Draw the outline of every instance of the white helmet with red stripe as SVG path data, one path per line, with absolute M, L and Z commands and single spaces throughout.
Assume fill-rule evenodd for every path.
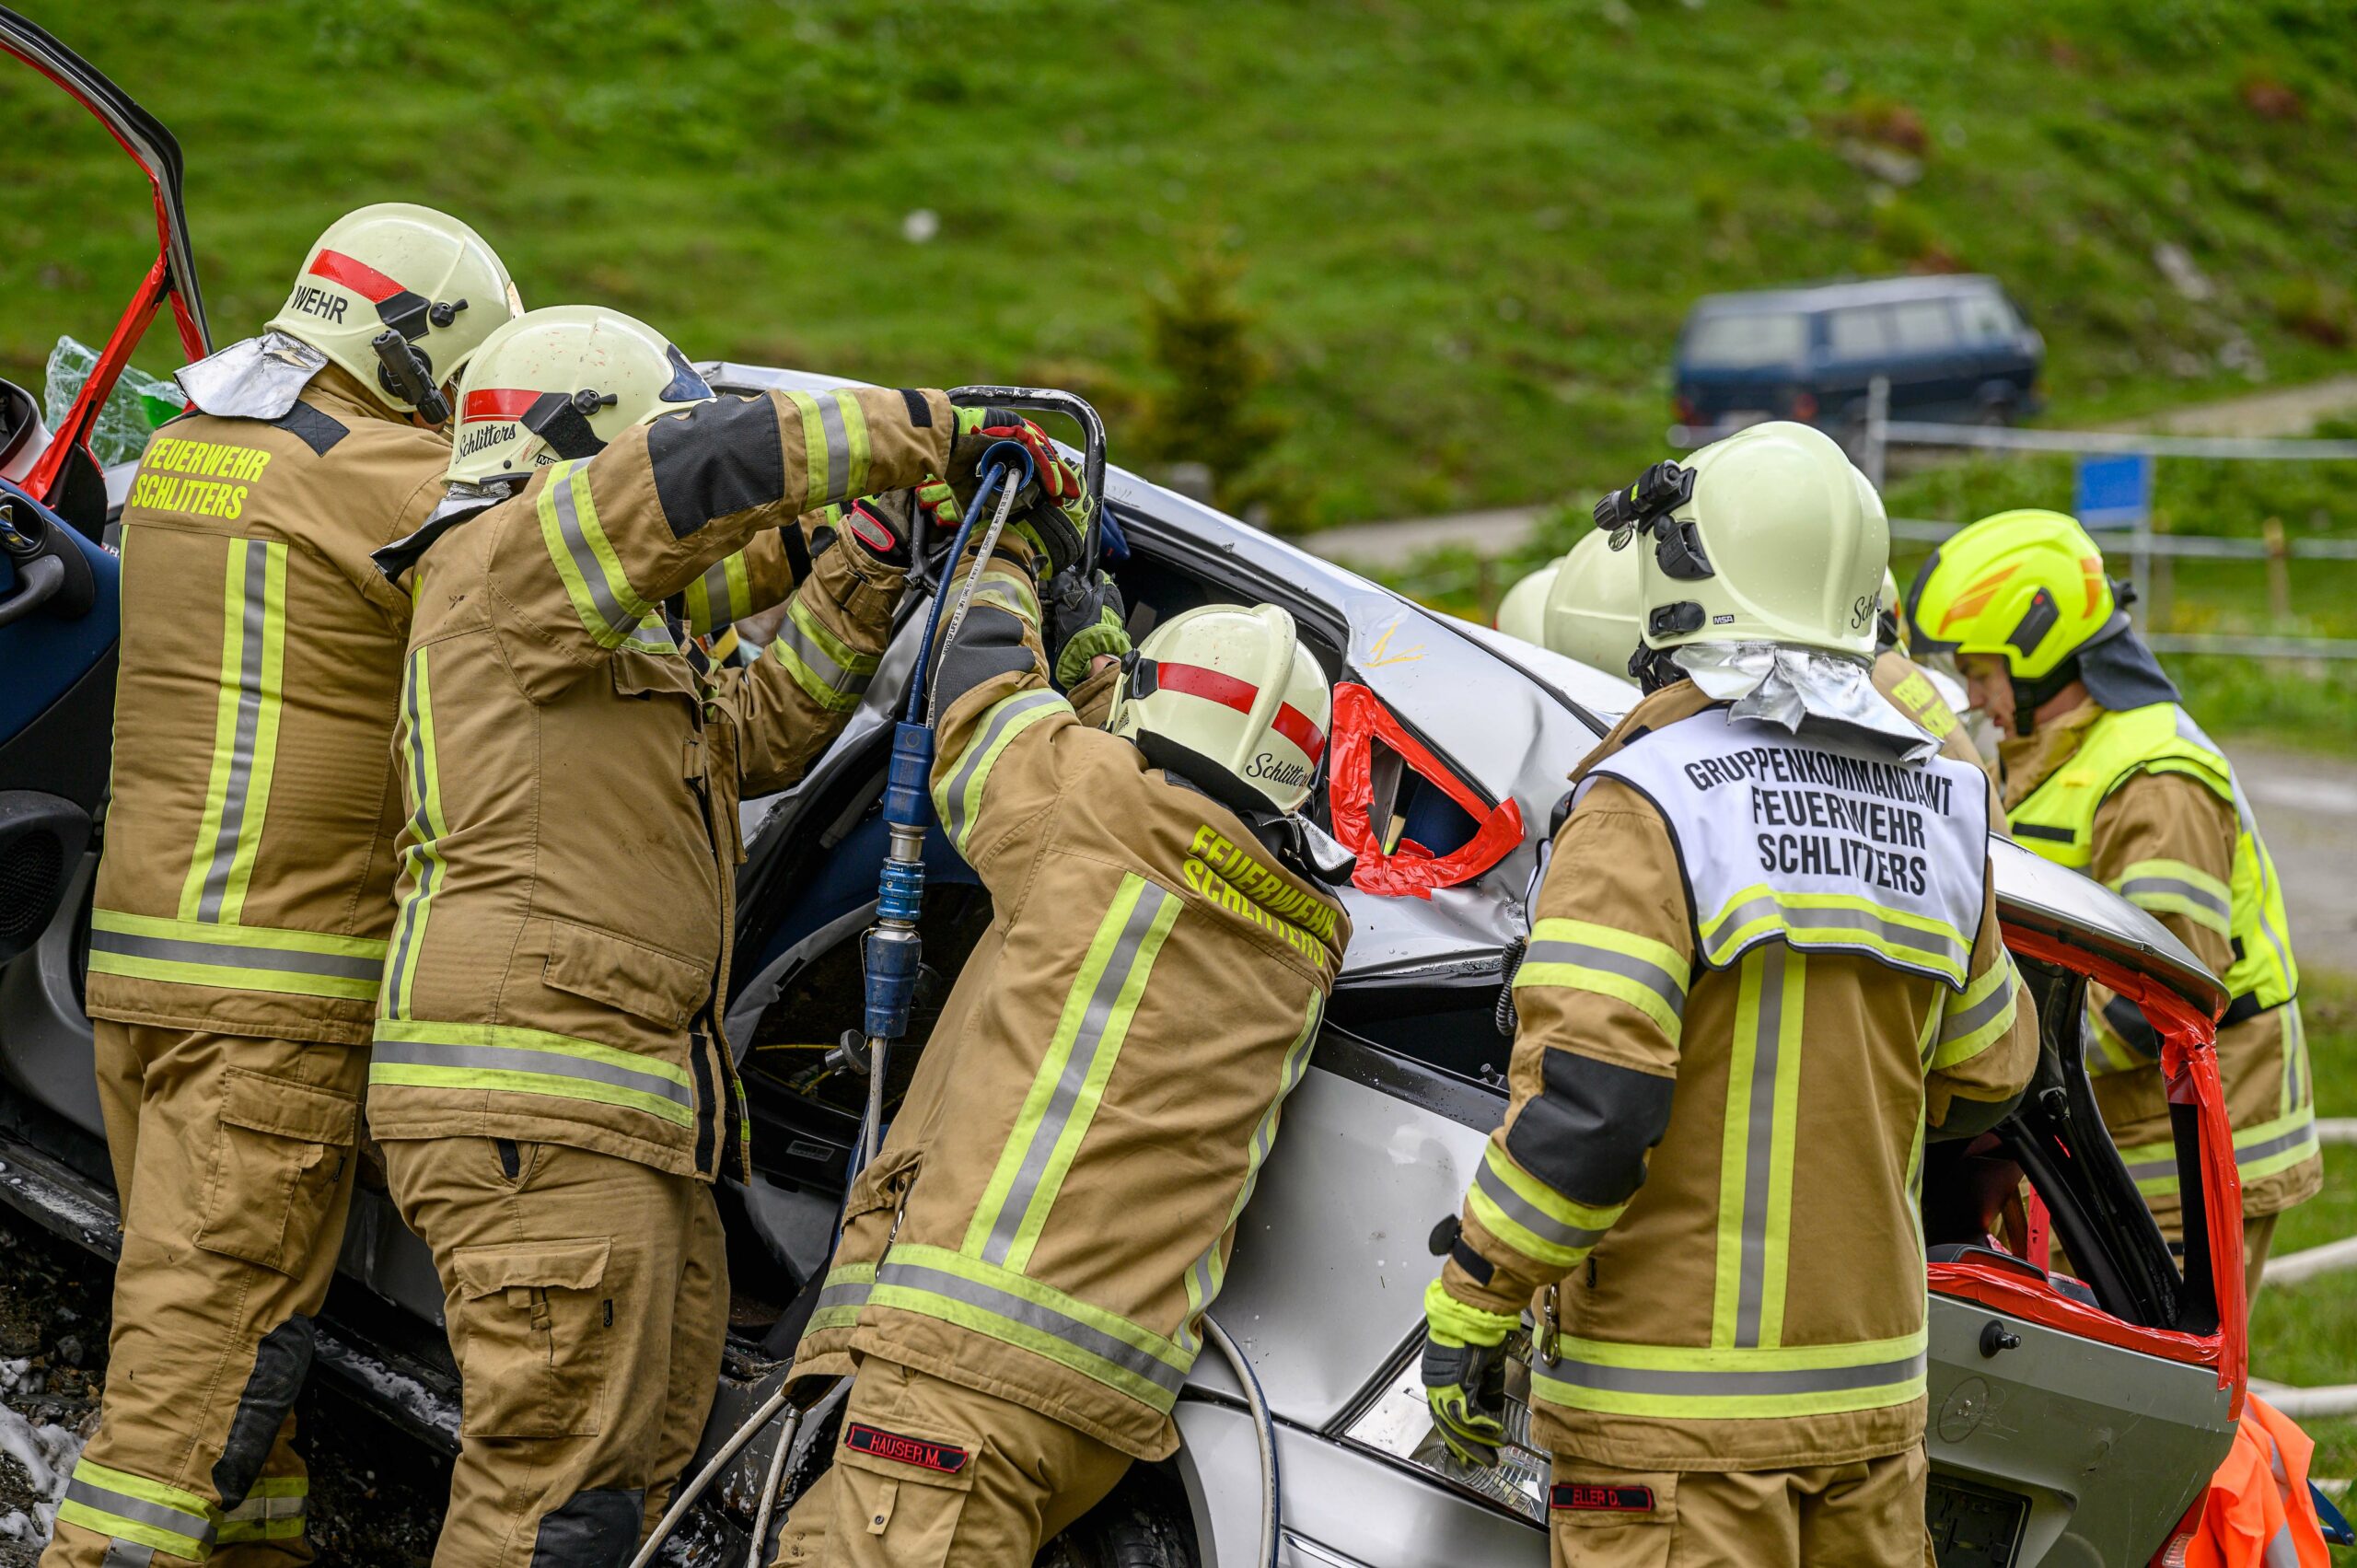
M 439 211 L 412 203 L 389 203 L 362 207 L 336 221 L 314 245 L 285 304 L 267 326 L 314 345 L 396 411 L 410 412 L 415 405 L 397 389 L 372 344 L 389 329 L 397 331 L 423 360 L 430 383 L 443 387 L 457 379 L 470 357 L 496 328 L 523 312 L 517 291 L 498 256 L 469 226 Z
M 1324 753 L 1332 700 L 1326 672 L 1299 638 L 1294 619 L 1283 608 L 1206 605 L 1184 611 L 1155 628 L 1124 662 L 1109 725 L 1112 733 L 1133 740 L 1155 765 L 1171 768 L 1216 796 L 1249 792 L 1283 813 L 1297 812 L 1306 800 Z
M 527 476 L 537 468 L 593 454 L 632 426 L 710 400 L 714 394 L 681 352 L 651 327 L 621 312 L 601 307 L 566 306 L 529 311 L 492 333 L 470 363 L 459 393 L 449 481 L 478 485 L 504 478 Z

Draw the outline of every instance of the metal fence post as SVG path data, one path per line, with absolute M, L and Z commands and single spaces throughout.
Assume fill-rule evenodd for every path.
M 1884 488 L 1888 417 L 1889 382 L 1887 377 L 1878 376 L 1869 379 L 1862 456 L 1864 471 L 1878 494 Z

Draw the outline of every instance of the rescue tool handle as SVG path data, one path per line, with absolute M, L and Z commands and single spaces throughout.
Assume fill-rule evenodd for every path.
M 1075 394 L 1062 389 L 1007 386 L 978 385 L 953 389 L 946 395 L 956 407 L 999 407 L 1062 414 L 1074 420 L 1084 432 L 1083 477 L 1086 487 L 1084 566 L 1088 574 L 1083 581 L 1093 581 L 1099 553 L 1108 441 L 1104 422 L 1091 404 Z

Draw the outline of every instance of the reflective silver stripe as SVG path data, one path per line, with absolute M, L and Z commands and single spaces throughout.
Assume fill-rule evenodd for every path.
M 117 1538 L 110 1541 L 107 1551 L 100 1563 L 100 1568 L 151 1568 L 156 1548 Z
M 1945 933 L 1928 931 L 1883 919 L 1871 912 L 1835 907 L 1798 906 L 1786 912 L 1771 895 L 1750 900 L 1724 912 L 1713 924 L 1714 931 L 1738 928 L 1762 914 L 1779 913 L 1788 928 L 1794 924 L 1857 930 L 1879 935 L 1893 946 L 1944 957 L 1960 965 L 1968 958 L 1968 950 L 1960 940 Z
M 1041 1304 L 953 1273 L 919 1265 L 888 1261 L 879 1266 L 877 1284 L 937 1295 L 981 1308 L 1054 1337 L 1089 1354 L 1131 1372 L 1176 1396 L 1187 1375 L 1185 1371 L 1140 1348 Z
M 657 647 L 667 651 L 677 652 L 679 645 L 667 623 L 658 616 L 651 614 L 641 618 L 633 630 L 630 640 Z
M 715 632 L 735 620 L 734 604 L 730 591 L 726 563 L 725 559 L 708 569 L 702 576 L 702 581 L 707 601 L 710 622 L 709 631 Z
M 307 1494 L 254 1496 L 224 1516 L 225 1523 L 249 1523 L 305 1516 L 307 1513 Z
M 849 445 L 842 406 L 833 393 L 822 391 L 812 395 L 818 410 L 825 444 L 829 494 L 828 499 L 849 497 L 851 482 Z M 820 498 L 812 496 L 814 504 Z
M 206 922 L 218 922 L 250 803 L 251 777 L 262 697 L 262 669 L 268 621 L 268 571 L 273 547 L 256 540 L 247 544 L 243 591 L 239 688 L 231 761 L 213 854 L 200 896 L 197 917 Z
M 228 968 L 313 974 L 375 981 L 382 970 L 382 960 L 366 958 L 138 935 L 93 928 L 88 938 L 91 950 L 160 960 Z
M 429 821 L 429 804 L 438 784 L 428 772 L 433 761 L 424 751 L 417 691 L 417 679 L 425 658 L 424 648 L 411 653 L 408 677 L 403 683 L 402 701 L 406 712 L 411 784 L 418 803 L 410 819 L 412 836 L 421 843 L 430 843 L 434 839 Z M 385 972 L 380 1005 L 386 1017 L 401 1017 L 401 979 L 406 972 L 415 933 L 417 912 L 431 900 L 439 857 L 430 853 L 419 855 L 418 882 L 399 911 L 399 936 Z
M 1043 690 L 1028 692 L 1003 702 L 993 713 L 987 727 L 970 746 L 943 795 L 946 804 L 943 826 L 954 843 L 963 845 L 968 827 L 965 798 L 969 786 L 990 755 L 993 747 L 1016 719 L 1027 712 L 1064 701 L 1053 691 Z
M 1531 941 L 1523 960 L 1526 964 L 1566 963 L 1603 970 L 1641 983 L 1662 997 L 1674 1014 L 1681 1017 L 1687 992 L 1666 970 L 1638 958 L 1596 946 L 1560 940 Z
M 1479 1165 L 1473 1183 L 1515 1222 L 1543 1240 L 1566 1249 L 1592 1248 L 1605 1236 L 1606 1230 L 1583 1228 L 1562 1222 L 1530 1203 L 1498 1177 L 1486 1158 Z
M 1544 1372 L 1552 1380 L 1599 1391 L 1666 1396 L 1764 1396 L 1793 1395 L 1880 1387 L 1916 1379 L 1925 1375 L 1928 1353 L 1919 1352 L 1903 1359 L 1852 1366 L 1752 1372 L 1732 1372 L 1620 1367 L 1581 1362 L 1569 1353 Z
M 1943 1043 L 1968 1035 L 1997 1018 L 2014 1000 L 2016 979 L 2008 961 L 2005 979 L 1985 997 L 1959 1012 L 1944 1018 L 1938 1039 Z
M 874 1281 L 857 1280 L 824 1285 L 814 1309 L 814 1316 L 835 1308 L 865 1307 L 873 1290 Z
M 549 491 L 562 539 L 594 605 L 615 638 L 628 637 L 639 623 L 643 612 L 627 610 L 616 597 L 600 561 L 587 540 L 579 522 L 573 490 L 574 468 L 568 467 L 551 479 Z
M 1779 946 L 1762 954 L 1759 991 L 1757 1036 L 1748 1087 L 1744 1208 L 1735 1336 L 1736 1346 L 1756 1347 L 1759 1343 L 1766 1257 L 1766 1239 L 1785 966 L 1794 960 L 1790 949 Z
M 2317 1137 L 2313 1121 L 2246 1147 L 2237 1146 L 2235 1151 L 2235 1163 L 2239 1167 L 2255 1163 L 2296 1147 Z M 2173 1157 L 2140 1162 L 2126 1167 L 2131 1179 L 2140 1180 L 2176 1174 L 2177 1162 Z
M 207 1544 L 214 1540 L 216 1527 L 214 1519 L 104 1488 L 76 1475 L 70 1481 L 63 1499 L 115 1517 L 161 1529 Z
M 515 1072 L 561 1076 L 608 1085 L 664 1098 L 691 1109 L 695 1104 L 689 1088 L 665 1076 L 557 1051 L 483 1044 L 460 1045 L 386 1040 L 380 1036 L 372 1043 L 372 1063 Z
M 864 694 L 873 679 L 873 671 L 847 669 L 837 662 L 832 654 L 802 629 L 790 612 L 780 623 L 774 640 L 779 648 L 790 648 L 801 662 L 820 677 L 833 691 L 847 695 Z
M 2223 921 L 2231 921 L 2231 904 L 2206 889 L 2182 878 L 2155 876 L 2140 876 L 2122 882 L 2116 890 L 2133 903 L 2142 895 L 2181 898 L 2213 912 Z
M 1142 880 L 1137 899 L 1097 981 L 1051 1098 L 1035 1128 L 1017 1173 L 1004 1199 L 981 1252 L 983 1260 L 1004 1267 L 1043 1179 L 1051 1155 L 1071 1121 L 1076 1103 L 1104 1043 L 1111 1014 L 1136 965 L 1140 949 L 1164 907 L 1174 898 L 1155 883 Z

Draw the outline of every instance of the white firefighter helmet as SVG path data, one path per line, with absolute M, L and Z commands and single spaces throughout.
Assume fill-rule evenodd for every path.
M 1542 646 L 1546 645 L 1545 610 L 1552 586 L 1556 582 L 1561 563 L 1557 561 L 1530 573 L 1515 583 L 1501 599 L 1495 621 L 1496 629 L 1520 640 Z
M 1608 535 L 1591 531 L 1563 558 L 1544 611 L 1547 648 L 1611 675 L 1624 676 L 1641 640 L 1638 609 L 1639 563 L 1636 545 L 1615 551 Z
M 491 335 L 470 363 L 459 393 L 449 481 L 473 483 L 522 475 L 563 459 L 591 456 L 628 428 L 713 399 L 714 393 L 679 350 L 653 328 L 621 312 L 600 307 L 565 306 L 529 311 Z
M 1703 448 L 1684 462 L 1658 464 L 1628 491 L 1606 498 L 1596 508 L 1599 526 L 1635 532 L 1627 546 L 1639 553 L 1641 633 L 1646 646 L 1659 650 L 1696 643 L 1768 643 L 1815 648 L 1865 660 L 1875 656 L 1882 580 L 1888 560 L 1887 523 L 1880 497 L 1829 436 L 1795 422 L 1755 424 Z
M 495 329 L 523 312 L 520 299 L 501 260 L 470 226 L 434 208 L 389 202 L 358 208 L 331 224 L 311 249 L 285 304 L 266 325 L 314 345 L 394 410 L 409 412 L 416 404 L 399 390 L 372 344 L 389 329 L 398 331 L 419 357 L 428 384 L 440 388 L 458 378 L 470 358 Z
M 1282 812 L 1295 812 L 1306 803 L 1322 758 L 1331 717 L 1331 693 L 1325 671 L 1300 641 L 1294 619 L 1281 607 L 1215 604 L 1189 609 L 1155 628 L 1125 661 L 1108 726 L 1113 734 L 1133 740 L 1154 763 L 1174 769 L 1217 796 L 1230 780 L 1237 791 L 1256 794 Z

